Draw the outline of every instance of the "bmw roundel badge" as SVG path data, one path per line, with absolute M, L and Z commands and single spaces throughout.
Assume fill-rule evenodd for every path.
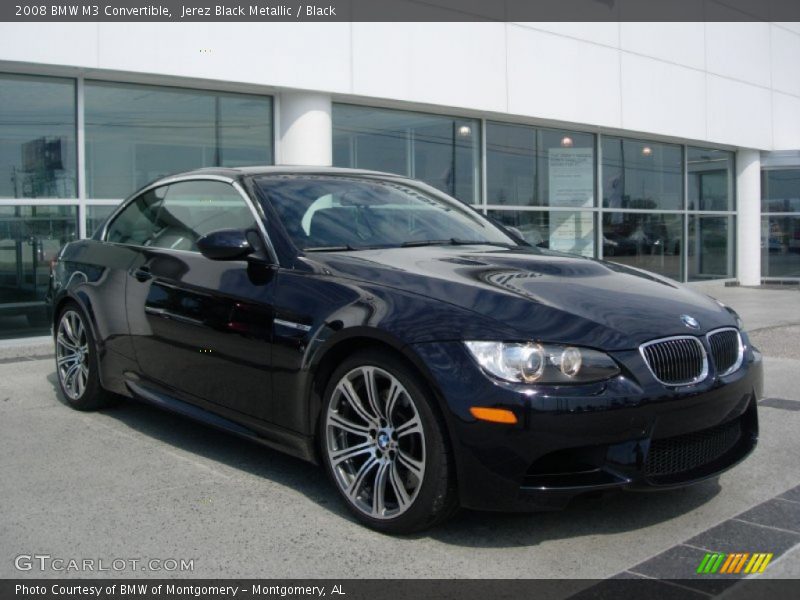
M 699 329 L 700 327 L 699 323 L 694 317 L 685 314 L 680 316 L 680 317 L 686 327 L 693 329 Z

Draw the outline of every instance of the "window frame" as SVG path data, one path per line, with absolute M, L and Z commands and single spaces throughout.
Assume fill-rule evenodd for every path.
M 205 174 L 192 174 L 188 175 L 180 175 L 155 181 L 142 188 L 123 201 L 108 218 L 97 235 L 97 240 L 106 243 L 127 247 L 150 249 L 154 251 L 163 251 L 184 254 L 190 254 L 195 256 L 202 255 L 199 251 L 144 246 L 136 244 L 109 241 L 107 238 L 110 227 L 119 216 L 134 202 L 144 194 L 157 188 L 179 183 L 211 181 L 224 183 L 230 185 L 243 200 L 253 216 L 261 239 L 265 246 L 271 264 L 279 265 L 277 255 L 266 230 L 264 218 L 258 208 L 257 203 L 252 200 L 236 178 L 219 175 Z
M 106 221 L 102 235 L 102 241 L 130 247 L 144 247 L 143 245 L 134 243 L 118 242 L 113 242 L 108 239 L 109 230 L 115 221 L 134 203 L 146 194 L 159 188 L 168 188 L 170 184 L 164 183 L 164 184 L 149 186 L 145 189 L 139 191 L 119 206 Z M 158 199 L 163 201 L 163 198 Z

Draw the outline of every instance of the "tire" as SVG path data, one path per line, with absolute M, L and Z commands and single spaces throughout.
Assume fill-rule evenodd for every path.
M 99 362 L 94 337 L 83 312 L 76 303 L 70 302 L 61 309 L 55 327 L 56 371 L 60 393 L 68 405 L 77 410 L 88 411 L 103 408 L 112 403 L 113 397 L 101 387 L 99 376 Z
M 333 373 L 324 394 L 320 426 L 320 441 L 322 460 L 329 477 L 348 508 L 362 524 L 385 533 L 406 534 L 432 527 L 450 516 L 458 507 L 452 453 L 445 437 L 443 424 L 425 387 L 416 373 L 390 353 L 378 350 L 357 353 L 345 360 Z M 370 386 L 375 392 L 367 394 Z

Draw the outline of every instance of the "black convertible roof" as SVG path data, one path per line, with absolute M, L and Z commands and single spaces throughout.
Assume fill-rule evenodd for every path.
M 397 174 L 361 169 L 357 169 L 333 167 L 276 165 L 276 166 L 216 167 L 207 167 L 169 175 L 169 177 L 175 177 L 190 176 L 196 174 L 225 176 L 229 177 L 267 175 L 289 175 L 293 174 L 316 175 L 360 175 L 379 176 L 395 178 L 406 178 Z

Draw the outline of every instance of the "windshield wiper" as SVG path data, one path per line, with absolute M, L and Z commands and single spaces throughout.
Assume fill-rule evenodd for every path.
M 401 243 L 400 247 L 415 247 L 435 245 L 452 245 L 452 239 L 443 239 L 441 240 L 422 240 L 408 241 Z
M 497 246 L 507 248 L 517 247 L 515 245 L 498 242 L 492 242 L 485 240 L 469 240 L 458 238 L 449 238 L 447 239 L 414 240 L 401 243 L 399 247 L 416 247 L 442 245 L 450 245 L 454 246 L 469 245 L 482 245 Z M 303 250 L 306 252 L 335 252 L 352 251 L 374 249 L 385 249 L 393 247 L 398 247 L 389 244 L 381 245 L 359 246 L 355 247 L 348 244 L 340 245 L 308 247 Z
M 352 251 L 357 249 L 349 245 L 338 245 L 336 246 L 326 246 L 310 247 L 304 248 L 304 252 L 331 252 Z
M 482 245 L 497 246 L 507 248 L 516 247 L 516 245 L 500 242 L 493 242 L 486 240 L 469 240 L 458 238 L 451 238 L 449 242 L 453 245 Z
M 448 238 L 450 239 L 432 240 L 426 240 L 410 241 L 402 243 L 400 247 L 413 247 L 439 245 L 487 245 L 508 248 L 516 247 L 516 245 L 508 244 L 500 242 L 493 242 L 485 240 L 469 240 L 458 238 Z

